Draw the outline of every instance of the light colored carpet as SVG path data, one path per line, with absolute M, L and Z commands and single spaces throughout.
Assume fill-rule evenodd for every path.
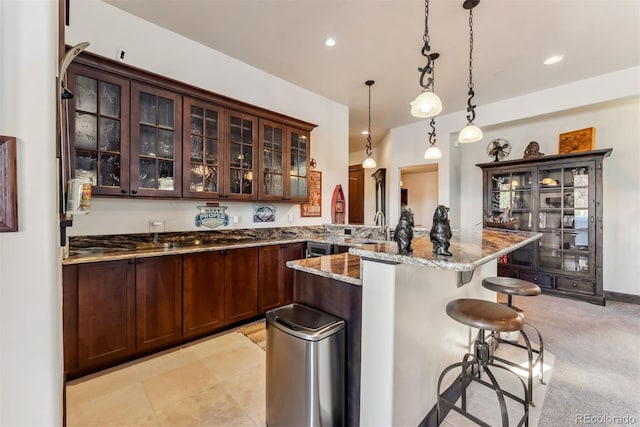
M 526 319 L 541 331 L 547 350 L 555 355 L 553 371 L 553 381 L 549 383 L 545 402 L 540 415 L 538 427 L 552 427 L 589 424 L 610 425 L 623 425 L 640 424 L 640 305 L 609 301 L 605 307 L 570 299 L 542 295 L 537 297 L 514 297 L 514 304 L 526 312 Z

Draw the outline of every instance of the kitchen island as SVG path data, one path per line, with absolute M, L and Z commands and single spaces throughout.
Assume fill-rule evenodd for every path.
M 317 261 L 316 274 L 339 281 L 348 278 L 345 283 L 361 287 L 360 342 L 348 342 L 347 347 L 356 347 L 360 353 L 359 424 L 364 426 L 375 425 L 419 425 L 436 403 L 436 385 L 439 374 L 447 365 L 461 359 L 470 348 L 475 331 L 450 319 L 445 312 L 446 303 L 457 298 L 477 298 L 496 301 L 496 294 L 483 288 L 481 282 L 483 278 L 497 275 L 497 260 L 500 256 L 542 238 L 539 233 L 478 229 L 454 232 L 450 247 L 451 257 L 433 256 L 430 238 L 426 237 L 413 240 L 414 253 L 407 255 L 398 255 L 396 242 L 379 243 L 351 248 L 348 253 L 359 257 L 359 285 L 353 281 L 355 261 L 351 258 L 351 274 L 346 274 L 339 267 L 350 261 L 347 257 L 342 263 L 336 254 L 328 258 L 327 262 Z M 291 268 L 311 274 L 313 269 L 308 260 L 288 262 Z

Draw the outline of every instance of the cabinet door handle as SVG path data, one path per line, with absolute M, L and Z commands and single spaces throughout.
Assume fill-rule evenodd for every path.
M 137 190 L 131 190 L 131 194 L 137 194 Z
M 128 264 L 134 264 L 135 260 L 133 259 L 129 259 L 128 262 Z
M 125 189 L 121 189 L 121 193 L 123 194 L 127 194 L 127 190 Z
M 593 223 L 595 222 L 595 218 L 594 216 L 590 216 L 590 222 Z
M 142 264 L 143 262 L 143 260 L 139 259 L 137 261 L 138 264 Z
M 572 283 L 572 285 L 575 289 L 578 285 L 576 283 Z

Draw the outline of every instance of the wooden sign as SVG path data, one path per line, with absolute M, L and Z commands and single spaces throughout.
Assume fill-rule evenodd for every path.
M 301 217 L 321 217 L 322 210 L 321 207 L 322 195 L 321 172 L 319 171 L 311 170 L 309 176 L 309 204 L 300 204 L 301 213 Z
M 593 127 L 583 129 L 560 134 L 558 152 L 560 154 L 594 150 L 595 144 L 595 128 Z

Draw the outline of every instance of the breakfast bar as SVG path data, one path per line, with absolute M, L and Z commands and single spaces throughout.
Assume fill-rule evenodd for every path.
M 495 294 L 481 287 L 482 278 L 497 274 L 497 259 L 502 255 L 540 239 L 541 235 L 536 233 L 487 229 L 454 231 L 450 247 L 451 257 L 433 256 L 430 237 L 416 238 L 412 244 L 414 251 L 408 255 L 399 255 L 395 242 L 383 242 L 350 248 L 349 253 L 309 260 L 288 262 L 291 268 L 311 274 L 315 274 L 361 287 L 360 343 L 347 343 L 360 351 L 359 425 L 419 425 L 436 403 L 436 385 L 438 376 L 444 367 L 461 358 L 469 350 L 474 334 L 470 329 L 451 320 L 445 313 L 446 303 L 457 298 L 476 298 L 495 301 Z M 354 277 L 355 256 L 359 257 L 359 277 Z

